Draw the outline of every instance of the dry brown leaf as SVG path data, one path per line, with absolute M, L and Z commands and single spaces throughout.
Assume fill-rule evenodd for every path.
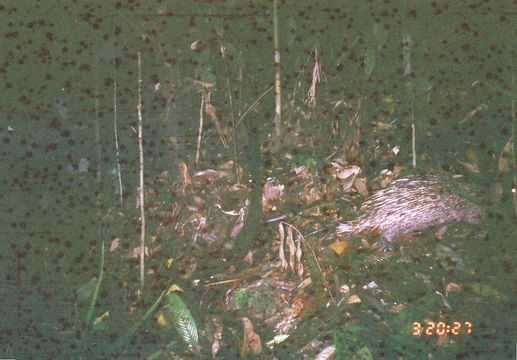
M 396 176 L 402 173 L 405 169 L 405 167 L 399 165 L 395 165 L 393 168 L 393 172 Z
M 170 322 L 168 321 L 162 311 L 157 317 L 156 320 L 157 324 L 162 327 L 168 327 L 170 326 Z
M 192 177 L 194 180 L 199 181 L 203 180 L 208 182 L 213 180 L 216 179 L 222 178 L 226 178 L 230 177 L 230 175 L 227 171 L 210 169 L 206 169 L 206 170 L 196 172 Z
M 221 344 L 220 339 L 217 339 L 217 338 L 213 341 L 212 346 L 212 350 L 211 348 L 212 354 L 212 359 L 216 359 L 217 352 L 218 352 L 221 346 Z
M 470 173 L 479 174 L 480 172 L 480 168 L 479 170 L 478 164 L 470 162 L 470 163 L 468 162 L 458 161 L 460 165 L 461 165 Z
M 230 170 L 233 169 L 234 165 L 235 165 L 235 161 L 234 160 L 230 160 L 224 163 L 219 166 L 220 169 Z
M 361 196 L 365 196 L 368 195 L 368 183 L 366 179 L 364 178 L 356 178 L 354 182 L 354 187 Z
M 288 265 L 287 261 L 285 257 L 284 247 L 285 241 L 285 231 L 284 226 L 281 221 L 279 225 L 280 247 L 279 245 L 279 257 L 283 269 L 287 269 Z
M 182 162 L 178 164 L 179 170 L 179 178 L 177 182 L 177 185 L 178 189 L 181 193 L 185 193 L 185 191 L 188 187 L 192 185 L 192 182 L 187 165 L 183 162 Z
M 222 326 L 218 325 L 216 325 L 216 330 L 214 334 L 214 341 L 212 344 L 212 359 L 215 359 L 216 357 L 217 353 L 221 347 L 222 332 L 223 330 Z
M 479 163 L 479 158 L 476 152 L 473 148 L 468 148 L 466 151 L 466 155 L 468 159 L 470 162 Z
M 334 345 L 331 345 L 322 350 L 314 359 L 315 360 L 326 360 L 331 359 L 335 352 L 336 348 Z
M 245 262 L 247 263 L 248 267 L 251 267 L 253 264 L 253 252 L 250 250 L 244 258 Z
M 360 166 L 353 165 L 349 165 L 344 167 L 340 167 L 339 163 L 332 163 L 336 170 L 335 175 L 337 179 L 343 180 L 343 186 L 346 191 L 351 187 L 361 170 Z
M 216 108 L 211 104 L 210 103 L 206 103 L 205 106 L 205 113 L 212 117 L 212 118 L 216 118 Z
M 515 160 L 512 156 L 512 152 L 513 144 L 512 138 L 510 138 L 503 148 L 499 157 L 498 165 L 498 169 L 500 174 L 508 173 L 509 172 L 516 167 Z
M 380 175 L 382 178 L 380 183 L 382 188 L 384 188 L 388 186 L 393 180 L 395 176 L 393 172 L 390 170 L 386 169 L 381 171 Z
M 309 170 L 304 166 L 298 166 L 300 167 L 295 167 L 292 171 L 297 175 L 303 178 L 304 178 L 309 175 Z
M 390 314 L 391 313 L 397 314 L 406 308 L 406 305 L 402 303 L 398 303 L 394 305 L 389 309 Z
M 348 295 L 350 292 L 350 286 L 349 286 L 345 284 L 343 285 L 339 288 L 339 292 L 344 295 Z
M 295 265 L 295 258 L 296 248 L 293 237 L 293 231 L 291 226 L 288 226 L 287 233 L 287 238 L 286 238 L 289 249 L 289 266 L 292 271 L 294 271 Z
M 349 246 L 349 245 L 348 241 L 344 240 L 338 240 L 333 243 L 329 245 L 329 248 L 335 252 L 338 256 L 341 256 Z
M 385 131 L 394 129 L 396 126 L 392 124 L 382 122 L 376 121 L 378 122 L 372 122 L 371 124 L 376 130 L 380 130 Z
M 114 251 L 115 250 L 119 247 L 120 241 L 120 240 L 118 237 L 113 239 L 110 245 L 110 252 Z
M 449 294 L 454 293 L 458 293 L 462 291 L 461 287 L 459 284 L 450 282 L 446 285 L 445 292 L 446 296 L 449 296 Z
M 192 197 L 194 205 L 199 208 L 206 208 L 207 206 L 206 202 L 202 197 L 195 195 Z
M 351 305 L 360 304 L 362 301 L 358 295 L 354 294 L 352 295 L 346 299 L 346 304 Z
M 134 258 L 138 258 L 140 257 L 141 249 L 140 251 L 141 247 L 139 246 L 134 248 L 133 247 L 132 256 L 130 257 Z M 146 245 L 144 248 L 145 256 L 148 256 L 149 254 L 149 249 Z
M 231 235 L 230 233 L 231 238 L 236 238 L 239 233 L 240 233 L 244 226 L 244 221 L 238 221 L 234 226 L 231 231 Z
M 204 91 L 211 89 L 214 85 L 214 84 L 209 82 L 198 80 L 193 79 L 192 82 L 197 86 L 199 90 L 206 90 Z M 193 43 L 199 42 L 199 40 L 198 40 L 195 42 Z
M 284 185 L 271 183 L 266 183 L 263 188 L 263 194 L 266 199 L 277 199 L 281 197 L 283 193 L 284 187 Z
M 265 210 L 271 209 L 275 209 L 276 200 L 278 200 L 283 196 L 284 185 L 279 184 L 275 182 L 267 183 L 263 185 L 262 192 L 262 205 Z
M 301 312 L 302 312 L 304 308 L 304 304 L 303 299 L 299 298 L 295 298 L 297 299 L 293 300 L 292 304 L 290 309 L 293 316 L 299 316 Z
M 243 326 L 243 339 L 241 347 L 241 357 L 246 359 L 249 354 L 254 355 L 258 355 L 261 353 L 262 347 L 260 336 L 253 331 L 254 329 L 252 322 L 248 318 L 244 317 L 242 318 Z
M 298 262 L 298 266 L 297 268 L 298 272 L 298 276 L 303 279 L 303 272 L 302 253 L 303 255 L 302 246 L 302 237 L 299 233 L 297 236 L 296 234 L 296 259 Z

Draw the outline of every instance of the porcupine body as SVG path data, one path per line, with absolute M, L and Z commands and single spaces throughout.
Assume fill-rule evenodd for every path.
M 340 224 L 336 232 L 352 235 L 363 233 L 377 233 L 381 236 L 380 245 L 384 250 L 388 250 L 395 239 L 416 230 L 420 230 L 437 225 L 445 225 L 449 223 L 463 221 L 478 224 L 483 215 L 483 211 L 480 206 L 468 200 L 462 194 L 472 196 L 475 191 L 474 187 L 464 182 L 447 175 L 419 175 L 398 179 L 392 182 L 384 189 L 377 191 L 362 204 L 358 217 L 348 222 Z

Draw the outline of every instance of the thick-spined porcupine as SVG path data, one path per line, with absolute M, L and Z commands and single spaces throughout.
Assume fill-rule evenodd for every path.
M 384 249 L 388 249 L 396 238 L 414 231 L 437 225 L 445 225 L 452 222 L 466 221 L 477 225 L 484 213 L 480 206 L 467 199 L 474 197 L 475 187 L 451 176 L 443 175 L 418 175 L 398 179 L 392 182 L 384 189 L 377 191 L 362 204 L 358 217 L 348 222 L 340 224 L 336 232 L 352 235 L 363 233 L 376 233 L 381 235 L 380 244 Z

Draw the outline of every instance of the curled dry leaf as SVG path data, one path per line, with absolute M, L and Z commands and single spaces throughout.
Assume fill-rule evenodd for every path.
M 244 226 L 244 222 L 240 221 L 238 221 L 234 226 L 231 231 L 231 235 L 230 233 L 231 238 L 236 238 L 239 233 L 240 233 Z
M 303 278 L 304 272 L 304 268 L 303 264 L 301 260 L 299 260 L 297 266 L 297 273 L 300 278 Z M 300 257 L 301 259 L 301 254 Z
M 295 265 L 295 257 L 296 247 L 294 242 L 293 235 L 292 227 L 288 225 L 287 234 L 287 242 L 289 249 L 289 265 L 290 269 L 294 271 Z
M 343 187 L 345 191 L 352 187 L 353 184 L 361 169 L 359 166 L 354 165 L 350 165 L 344 166 L 337 162 L 332 162 L 334 169 L 333 177 L 343 181 Z
M 329 346 L 324 349 L 319 353 L 317 355 L 314 359 L 315 360 L 326 360 L 331 359 L 336 349 L 334 345 L 330 345 L 332 346 Z
M 288 265 L 287 261 L 285 257 L 284 247 L 285 241 L 285 231 L 284 226 L 282 222 L 280 222 L 279 225 L 280 247 L 279 245 L 279 258 L 281 262 L 281 265 L 283 269 L 287 269 Z
M 246 358 L 249 354 L 253 355 L 257 355 L 261 353 L 262 347 L 260 336 L 254 332 L 254 328 L 252 322 L 248 318 L 244 317 L 242 318 L 243 326 L 243 339 L 241 347 L 241 357 Z
M 253 252 L 250 250 L 244 258 L 244 260 L 250 268 L 253 264 Z

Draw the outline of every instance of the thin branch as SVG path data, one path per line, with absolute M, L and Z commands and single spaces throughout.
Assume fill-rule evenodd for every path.
M 196 165 L 199 164 L 200 151 L 202 135 L 203 128 L 204 104 L 205 98 L 203 94 L 201 94 L 200 118 L 199 123 L 198 138 L 196 150 L 195 163 Z
M 138 75 L 138 102 L 137 106 L 138 120 L 138 140 L 139 146 L 140 168 L 140 174 L 139 178 L 140 182 L 139 193 L 139 202 L 141 222 L 140 251 L 140 275 L 141 289 L 144 289 L 145 260 L 145 237 L 146 231 L 144 193 L 144 163 L 143 140 L 142 98 L 142 92 L 141 85 L 142 81 L 141 72 L 141 56 L 140 51 L 137 53 Z
M 261 94 L 246 111 L 240 116 L 238 121 L 237 122 L 237 127 L 239 126 L 241 122 L 246 116 L 250 111 L 254 109 L 262 98 L 274 88 L 275 87 L 270 87 Z
M 117 112 L 117 81 L 115 69 L 115 63 L 113 63 L 114 67 L 113 72 L 114 70 L 114 79 L 113 100 L 114 122 L 113 127 L 114 125 L 114 134 L 115 140 L 116 158 L 117 174 L 118 182 L 118 187 L 120 198 L 119 198 L 121 207 L 123 204 L 123 189 L 121 176 L 120 153 L 118 137 Z
M 409 97 L 411 99 L 410 110 L 411 123 L 412 139 L 412 165 L 415 169 L 417 165 L 416 142 L 416 130 L 414 112 L 414 101 L 413 82 L 411 78 L 412 70 L 412 63 L 411 61 L 413 48 L 413 44 L 410 33 L 406 33 L 403 38 L 403 58 L 404 76 L 408 79 L 408 83 Z
M 517 217 L 517 168 L 516 163 L 517 165 L 517 159 L 515 153 L 515 137 L 517 128 L 516 125 L 517 117 L 515 114 L 515 95 L 512 99 L 512 133 L 510 141 L 512 145 L 511 152 L 512 150 L 513 168 L 513 186 L 512 190 L 513 200 L 513 205 L 515 212 L 515 217 Z M 515 69 L 513 69 L 512 78 L 512 90 L 515 85 Z
M 274 7 L 273 11 L 274 15 L 273 21 L 274 39 L 274 55 L 275 79 L 274 87 L 275 89 L 275 116 L 274 120 L 275 124 L 275 132 L 276 136 L 280 136 L 281 132 L 281 75 L 280 58 L 279 35 L 279 27 L 277 10 L 278 6 L 278 0 L 274 0 Z

